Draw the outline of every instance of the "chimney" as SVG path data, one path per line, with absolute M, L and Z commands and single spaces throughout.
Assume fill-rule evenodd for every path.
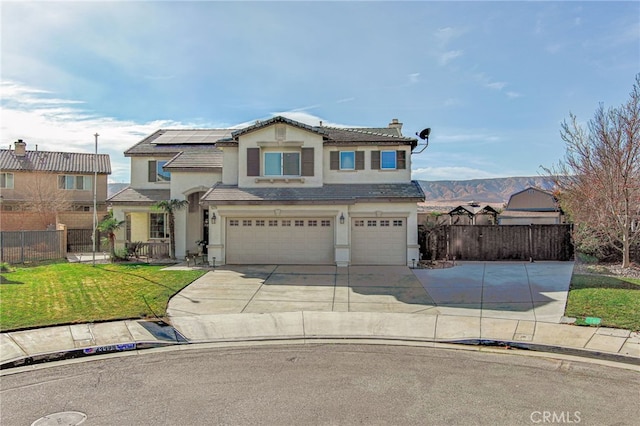
M 24 157 L 26 153 L 26 143 L 21 139 L 19 139 L 19 140 L 15 142 L 15 156 L 22 157 Z
M 402 122 L 401 124 L 397 118 L 393 118 L 391 122 L 388 126 L 390 128 L 396 128 L 400 131 L 401 131 L 403 124 Z

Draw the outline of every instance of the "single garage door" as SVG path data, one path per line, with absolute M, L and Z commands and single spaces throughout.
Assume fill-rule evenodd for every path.
M 227 220 L 226 237 L 226 263 L 231 264 L 334 264 L 334 218 L 231 218 Z
M 352 219 L 351 246 L 351 262 L 355 265 L 406 265 L 407 237 L 406 222 L 406 218 L 359 218 L 357 219 Z

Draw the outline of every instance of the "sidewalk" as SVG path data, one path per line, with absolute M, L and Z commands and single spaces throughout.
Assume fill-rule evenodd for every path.
M 620 362 L 640 366 L 640 334 L 618 329 L 587 327 L 507 319 L 481 318 L 468 316 L 362 312 L 285 312 L 257 314 L 218 314 L 194 317 L 190 322 L 183 318 L 179 329 L 154 322 L 137 320 L 61 326 L 5 333 L 0 334 L 0 365 L 3 369 L 48 360 L 80 357 L 97 354 L 134 351 L 142 349 L 190 343 L 257 342 L 290 340 L 294 343 L 311 343 L 325 340 L 362 339 L 398 342 L 447 343 L 480 344 L 568 354 Z

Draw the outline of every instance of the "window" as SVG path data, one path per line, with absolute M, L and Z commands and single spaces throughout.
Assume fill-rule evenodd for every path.
M 88 176 L 64 175 L 58 175 L 58 188 L 66 190 L 92 190 L 92 177 Z
M 394 220 L 393 222 L 393 226 L 398 227 L 404 226 L 403 225 L 403 221 L 401 220 Z
M 331 221 L 329 220 L 322 220 L 321 222 L 321 226 L 323 227 L 327 227 L 331 226 Z
M 0 188 L 7 189 L 13 189 L 14 185 L 14 177 L 13 173 L 0 173 Z
M 389 220 L 381 220 L 380 222 L 380 226 L 383 227 L 389 227 L 390 223 Z
M 304 226 L 304 220 L 295 220 L 294 222 L 296 227 L 300 227 Z
M 381 169 L 386 170 L 396 169 L 396 151 L 381 151 Z
M 367 222 L 367 226 L 370 227 L 375 227 L 377 225 L 377 221 L 375 220 L 368 220 Z
M 168 162 L 166 161 L 157 161 L 153 160 L 148 162 L 148 182 L 170 182 L 171 178 L 170 172 L 163 170 L 163 166 Z
M 252 226 L 252 220 L 243 220 L 243 226 Z
M 270 227 L 274 227 L 277 226 L 277 222 L 279 221 L 275 220 L 269 220 L 268 223 Z
M 239 226 L 239 220 L 233 219 L 231 221 L 230 219 L 229 225 L 231 226 L 235 226 L 235 227 Z
M 364 226 L 364 220 L 355 220 L 355 225 L 356 227 L 360 227 Z
M 300 153 L 296 152 L 268 152 L 264 154 L 264 160 L 265 176 L 300 176 Z
M 282 225 L 280 226 L 286 227 L 290 227 L 291 225 L 291 220 L 282 220 Z
M 169 237 L 167 227 L 166 213 L 150 213 L 149 220 L 150 226 L 149 233 L 150 239 L 161 239 Z
M 265 221 L 263 220 L 256 220 L 256 226 L 263 227 L 265 226 Z
M 311 227 L 317 227 L 317 220 L 309 220 L 308 222 L 308 226 Z
M 340 154 L 340 170 L 355 170 L 355 152 L 353 151 L 341 151 Z

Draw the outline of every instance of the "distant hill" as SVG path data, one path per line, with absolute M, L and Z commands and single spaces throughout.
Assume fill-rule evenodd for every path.
M 471 201 L 490 204 L 502 204 L 507 202 L 511 194 L 518 192 L 530 186 L 551 190 L 553 186 L 549 178 L 539 177 L 515 177 L 465 180 L 419 181 L 425 193 L 427 205 L 450 205 L 454 206 Z M 126 187 L 130 183 L 109 183 L 108 188 L 108 198 Z
M 109 183 L 108 186 L 108 191 L 107 196 L 108 198 L 112 196 L 121 190 L 129 186 L 129 183 Z
M 549 178 L 541 177 L 515 177 L 484 179 L 463 180 L 459 181 L 450 180 L 442 181 L 419 181 L 426 196 L 425 204 L 430 205 L 440 205 L 445 204 L 456 205 L 471 201 L 475 201 L 479 203 L 496 204 L 506 203 L 511 195 L 524 189 L 531 186 L 549 190 L 553 189 L 553 184 Z

